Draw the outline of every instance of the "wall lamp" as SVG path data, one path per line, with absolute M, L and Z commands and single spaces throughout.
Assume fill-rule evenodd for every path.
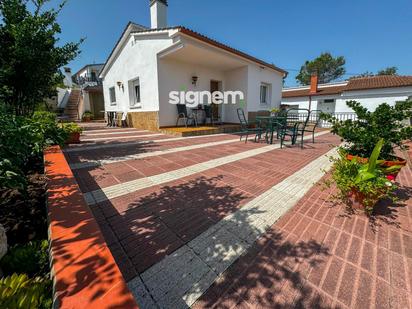
M 198 77 L 199 76 L 192 76 L 192 84 L 196 86 L 197 85 Z
M 121 88 L 124 92 L 124 86 L 122 82 L 120 81 L 118 81 L 117 84 L 120 90 Z

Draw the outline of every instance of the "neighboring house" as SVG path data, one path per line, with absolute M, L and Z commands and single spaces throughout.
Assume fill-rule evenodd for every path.
M 85 111 L 90 111 L 93 115 L 94 119 L 104 119 L 104 103 L 102 82 L 98 75 L 104 64 L 90 64 L 85 66 L 73 75 L 70 68 L 64 68 L 64 78 L 63 82 L 66 88 L 58 87 L 57 90 L 57 95 L 56 99 L 57 103 L 57 108 L 64 110 L 64 114 L 69 120 L 76 121 L 81 120 Z
M 375 76 L 371 77 L 355 78 L 342 82 L 317 85 L 317 76 L 312 76 L 311 85 L 307 86 L 290 88 L 284 88 L 282 92 L 282 105 L 286 105 L 289 107 L 303 108 L 313 110 L 320 110 L 324 112 L 344 115 L 354 111 L 346 105 L 346 101 L 353 100 L 358 101 L 369 110 L 374 111 L 379 104 L 386 103 L 393 106 L 399 101 L 403 101 L 412 96 L 412 76 Z
M 151 29 L 132 23 L 128 24 L 101 71 L 100 76 L 103 80 L 103 87 L 106 111 L 119 111 L 128 112 L 128 117 L 133 126 L 154 130 L 160 127 L 176 125 L 177 107 L 169 102 L 169 92 L 180 91 L 184 89 L 196 91 L 243 91 L 245 101 L 234 104 L 217 105 L 213 107 L 225 123 L 238 123 L 236 108 L 243 107 L 247 116 L 252 117 L 260 110 L 268 110 L 281 105 L 282 80 L 288 72 L 275 66 L 181 26 L 167 27 L 167 0 L 150 0 Z
M 94 119 L 104 119 L 104 102 L 102 82 L 100 78 L 99 79 L 99 74 L 104 64 L 89 64 L 86 65 L 73 75 L 72 79 L 76 85 L 80 86 L 81 92 L 81 96 L 79 101 L 78 112 L 81 118 L 85 111 L 90 111 L 93 115 Z

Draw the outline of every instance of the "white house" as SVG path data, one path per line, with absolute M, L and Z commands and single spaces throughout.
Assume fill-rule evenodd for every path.
M 282 104 L 289 107 L 310 109 L 311 110 L 320 110 L 328 113 L 343 114 L 354 112 L 345 103 L 350 100 L 356 100 L 371 111 L 375 110 L 377 106 L 383 103 L 387 103 L 393 107 L 398 101 L 403 101 L 412 96 L 412 76 L 375 76 L 371 77 L 355 78 L 342 82 L 317 85 L 317 77 L 312 75 L 311 85 L 307 86 L 290 88 L 284 88 L 282 94 Z
M 242 91 L 244 95 L 244 103 L 214 105 L 223 122 L 238 123 L 236 110 L 239 106 L 243 107 L 247 116 L 252 117 L 258 110 L 268 110 L 281 105 L 282 81 L 287 72 L 282 69 L 181 26 L 167 27 L 167 9 L 168 5 L 166 0 L 150 0 L 151 29 L 133 23 L 129 23 L 111 53 L 100 74 L 102 79 L 106 111 L 126 111 L 130 122 L 135 126 L 153 130 L 162 127 L 176 125 L 177 107 L 169 102 L 169 92 L 186 90 L 197 91 Z
M 74 74 L 72 79 L 81 90 L 80 96 L 80 100 L 78 106 L 78 113 L 81 117 L 87 111 L 92 113 L 94 119 L 104 119 L 104 101 L 102 83 L 101 79 L 99 78 L 99 74 L 102 68 L 103 68 L 103 64 L 87 64 Z

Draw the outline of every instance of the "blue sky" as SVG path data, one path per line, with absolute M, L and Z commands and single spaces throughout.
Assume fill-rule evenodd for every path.
M 346 69 L 348 73 L 356 74 L 368 71 L 374 72 L 388 66 L 398 66 L 400 74 L 412 75 L 412 0 L 347 0 L 343 1 L 333 0 L 290 0 L 286 1 L 274 0 L 169 0 L 169 26 L 182 25 L 283 68 L 290 72 L 285 85 L 296 85 L 295 75 L 305 60 L 312 59 L 324 51 L 328 51 L 335 55 L 343 55 L 346 59 Z M 149 0 L 69 0 L 59 19 L 63 30 L 60 41 L 78 40 L 81 36 L 86 38 L 81 48 L 83 53 L 68 66 L 76 70 L 88 63 L 100 63 L 105 61 L 128 21 L 132 21 L 146 26 L 150 26 Z M 60 1 L 52 0 L 51 4 L 56 4 Z

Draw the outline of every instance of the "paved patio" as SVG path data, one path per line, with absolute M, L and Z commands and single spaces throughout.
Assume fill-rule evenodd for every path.
M 144 308 L 224 307 L 328 307 L 334 306 L 360 308 L 376 303 L 387 309 L 385 300 L 392 308 L 402 308 L 401 300 L 409 306 L 412 282 L 412 206 L 408 191 L 404 189 L 400 208 L 382 207 L 388 212 L 380 214 L 375 222 L 369 223 L 364 215 L 349 214 L 339 205 L 331 205 L 329 193 L 312 186 L 325 174 L 321 171 L 331 165 L 325 154 L 334 155 L 334 146 L 339 145 L 339 138 L 326 132 L 318 132 L 315 145 L 306 140 L 304 150 L 296 146 L 279 149 L 279 145 L 239 141 L 239 136 L 231 134 L 221 134 L 209 136 L 179 137 L 133 129 L 107 128 L 95 125 L 84 132 L 82 144 L 68 147 L 65 153 L 87 202 L 98 222 L 106 240 L 125 279 L 140 305 Z M 411 186 L 412 178 L 409 168 L 405 168 L 399 178 L 404 187 Z

